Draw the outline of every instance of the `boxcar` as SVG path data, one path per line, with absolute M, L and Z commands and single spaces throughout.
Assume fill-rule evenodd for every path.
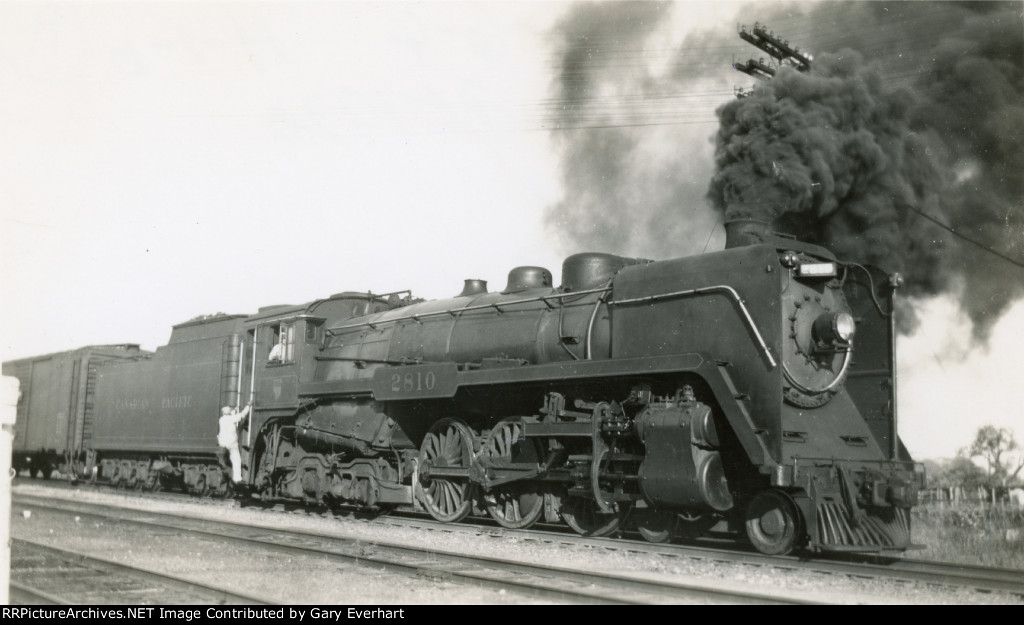
M 94 406 L 93 396 L 95 377 L 100 366 L 109 361 L 130 361 L 147 355 L 135 344 L 87 346 L 74 350 L 4 362 L 2 366 L 3 375 L 16 377 L 20 383 L 12 462 L 17 471 L 29 470 L 35 476 L 49 477 L 54 470 L 70 474 L 75 464 L 82 461 L 83 442 L 89 438 L 93 424 Z

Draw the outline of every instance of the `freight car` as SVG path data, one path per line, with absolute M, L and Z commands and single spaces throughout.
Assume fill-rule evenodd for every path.
M 723 251 L 657 262 L 593 253 L 572 255 L 563 263 L 560 287 L 543 267 L 513 268 L 504 289 L 491 293 L 480 280 L 467 280 L 461 294 L 448 300 L 415 301 L 408 292 L 385 294 L 346 292 L 299 306 L 277 306 L 196 325 L 176 326 L 171 342 L 149 360 L 108 367 L 97 381 L 97 410 L 107 421 L 90 444 L 96 470 L 106 479 L 156 487 L 178 480 L 190 490 L 227 492 L 224 474 L 214 462 L 216 405 L 239 405 L 248 397 L 255 407 L 241 434 L 245 491 L 253 498 L 298 500 L 317 505 L 370 507 L 419 506 L 441 521 L 456 522 L 475 512 L 488 514 L 504 527 L 525 528 L 540 520 L 565 523 L 583 535 L 608 535 L 629 524 L 652 542 L 719 529 L 744 534 L 760 552 L 785 553 L 797 548 L 861 551 L 902 550 L 910 546 L 910 514 L 921 475 L 897 437 L 893 296 L 901 278 L 839 260 L 822 248 L 777 235 L 758 222 L 733 222 Z
M 136 344 L 89 346 L 75 350 L 4 362 L 2 366 L 3 375 L 18 378 L 20 385 L 13 445 L 12 466 L 16 471 L 30 471 L 32 475 L 47 478 L 56 470 L 70 475 L 74 465 L 84 466 L 83 443 L 90 437 L 94 419 L 94 383 L 97 367 L 106 362 L 130 360 L 146 355 Z

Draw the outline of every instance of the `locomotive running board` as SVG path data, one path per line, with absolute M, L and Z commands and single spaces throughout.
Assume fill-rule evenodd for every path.
M 708 384 L 751 461 L 760 466 L 771 459 L 771 455 L 760 436 L 743 401 L 736 399 L 738 393 L 726 367 L 721 366 L 705 352 L 674 355 L 599 360 L 571 361 L 507 368 L 459 371 L 455 363 L 450 362 L 376 368 L 372 378 L 304 384 L 299 387 L 299 396 L 367 397 L 379 401 L 407 401 L 453 398 L 461 388 L 532 383 L 561 382 L 603 378 L 616 378 L 690 372 L 702 377 Z
M 680 371 L 695 371 L 715 365 L 707 355 L 698 353 L 680 355 L 600 360 L 570 361 L 510 368 L 480 369 L 460 372 L 454 362 L 436 363 L 376 368 L 372 378 L 302 384 L 299 390 L 299 396 L 349 396 L 371 394 L 377 401 L 400 401 L 422 399 L 450 399 L 463 387 L 540 382 L 668 373 Z

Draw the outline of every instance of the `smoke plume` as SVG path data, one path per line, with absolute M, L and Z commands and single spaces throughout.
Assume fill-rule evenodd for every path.
M 562 149 L 566 198 L 548 214 L 573 240 L 631 254 L 658 257 L 700 253 L 711 223 L 748 216 L 772 221 L 777 229 L 832 249 L 840 258 L 905 273 L 910 295 L 959 292 L 963 309 L 973 319 L 975 337 L 984 339 L 995 320 L 1024 290 L 1024 83 L 1024 39 L 1020 4 L 884 3 L 825 3 L 755 6 L 741 11 L 742 19 L 786 26 L 800 37 L 794 44 L 815 54 L 809 72 L 783 67 L 769 80 L 760 81 L 750 95 L 717 107 L 719 126 L 664 150 L 666 136 L 681 140 L 685 133 L 639 132 L 630 127 L 556 134 Z M 734 84 L 746 78 L 728 71 L 726 58 L 718 69 L 685 62 L 699 49 L 703 59 L 729 48 L 754 58 L 761 52 L 740 42 L 731 24 L 687 37 L 680 45 L 676 63 L 662 74 L 629 72 L 594 62 L 585 54 L 595 39 L 621 38 L 620 46 L 641 50 L 671 7 L 641 4 L 577 6 L 559 27 L 566 72 L 557 81 L 558 94 L 574 104 L 563 123 L 570 126 L 575 110 L 594 97 L 594 89 L 697 94 L 710 83 L 700 73 L 718 74 Z M 701 191 L 698 195 L 694 178 L 707 172 Z M 913 327 L 912 313 L 902 319 L 905 331 Z M 705 147 L 714 134 L 713 156 Z M 696 236 L 679 237 L 681 228 Z M 682 241 L 687 249 L 667 244 Z
M 675 83 L 670 65 L 657 72 L 652 67 L 657 53 L 646 53 L 645 43 L 663 22 L 671 7 L 668 3 L 632 2 L 579 4 L 557 25 L 553 35 L 561 68 L 554 83 L 555 109 L 552 137 L 562 153 L 562 173 L 565 198 L 547 210 L 548 226 L 561 235 L 572 252 L 590 250 L 649 257 L 674 257 L 702 250 L 718 220 L 703 197 L 713 167 L 708 129 L 714 127 L 713 106 L 674 101 L 660 94 L 671 93 Z M 693 149 L 705 152 L 704 158 L 690 158 Z M 694 110 L 705 123 L 692 125 Z

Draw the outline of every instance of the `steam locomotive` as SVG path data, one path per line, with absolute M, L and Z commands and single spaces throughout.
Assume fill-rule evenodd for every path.
M 194 492 L 228 494 L 232 485 L 215 459 L 218 407 L 253 403 L 240 435 L 246 497 L 378 509 L 413 505 L 446 523 L 485 513 L 506 528 L 527 528 L 539 521 L 563 522 L 581 535 L 607 535 L 629 526 L 654 542 L 722 530 L 745 535 L 760 552 L 904 550 L 910 546 L 910 513 L 922 475 L 897 436 L 895 337 L 891 310 L 900 275 L 839 261 L 828 250 L 771 232 L 763 222 L 729 222 L 726 250 L 659 262 L 591 252 L 566 258 L 558 288 L 544 267 L 515 267 L 502 291 L 489 292 L 483 280 L 468 280 L 457 297 L 433 301 L 414 300 L 409 292 L 383 294 L 344 292 L 300 306 L 270 306 L 252 315 L 217 315 L 174 326 L 169 343 L 150 354 L 122 345 L 100 366 L 74 365 L 77 377 L 61 411 L 36 409 L 34 395 L 20 407 L 15 466 L 63 470 L 134 488 L 180 487 Z M 5 374 L 26 375 L 26 360 L 3 364 Z

